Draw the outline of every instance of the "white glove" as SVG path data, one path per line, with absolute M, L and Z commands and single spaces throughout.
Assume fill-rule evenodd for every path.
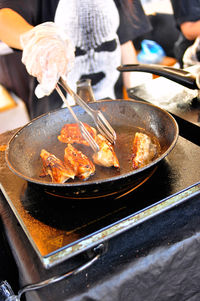
M 200 62 L 197 56 L 197 52 L 199 52 L 200 50 L 200 37 L 196 38 L 194 43 L 189 47 L 186 50 L 183 56 L 183 60 L 184 68 L 186 68 L 190 66 L 199 65 L 200 63 Z
M 39 25 L 22 35 L 21 34 L 20 40 L 23 50 L 22 58 L 22 62 L 24 63 L 29 74 L 36 77 L 39 83 L 39 84 L 36 88 L 35 93 L 38 98 L 48 95 L 54 90 L 56 85 L 58 81 L 61 76 L 66 76 L 73 66 L 74 60 L 74 48 L 72 45 L 65 32 L 53 22 L 47 22 Z

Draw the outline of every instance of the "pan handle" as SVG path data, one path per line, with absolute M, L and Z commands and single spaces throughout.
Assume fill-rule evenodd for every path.
M 36 290 L 44 287 L 62 280 L 67 278 L 70 276 L 75 275 L 87 268 L 95 262 L 101 256 L 104 251 L 105 247 L 103 243 L 102 243 L 97 246 L 93 248 L 94 257 L 82 265 L 70 271 L 65 273 L 66 274 L 58 275 L 38 283 L 28 285 L 19 290 L 18 294 L 17 296 L 13 296 L 5 300 L 19 301 L 23 293 L 25 293 L 29 291 Z
M 123 72 L 127 72 L 134 71 L 151 73 L 157 75 L 162 76 L 173 81 L 191 89 L 199 89 L 199 85 L 198 85 L 196 76 L 188 71 L 181 69 L 153 64 L 129 64 L 125 65 L 122 65 L 118 67 L 117 68 L 118 71 Z

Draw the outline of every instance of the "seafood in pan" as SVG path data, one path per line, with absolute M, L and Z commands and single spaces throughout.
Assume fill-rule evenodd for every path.
M 84 154 L 80 151 L 75 148 L 70 144 L 68 144 L 68 145 L 65 149 L 64 157 L 64 161 L 67 165 L 71 165 L 77 177 L 84 180 L 88 178 L 95 173 L 95 166 L 91 160 Z
M 43 148 L 40 155 L 43 162 L 43 172 L 41 176 L 50 175 L 52 182 L 63 183 L 70 179 L 74 179 L 76 177 L 83 180 L 87 179 L 95 173 L 95 165 L 99 165 L 105 167 L 111 167 L 120 168 L 120 164 L 114 149 L 114 147 L 105 137 L 100 134 L 97 134 L 95 129 L 87 125 L 87 128 L 92 135 L 99 146 L 99 152 L 92 154 L 92 160 L 81 151 L 74 147 L 72 144 L 78 144 L 87 145 L 87 142 L 82 138 L 81 133 L 77 124 L 66 124 L 62 129 L 60 135 L 58 136 L 58 140 L 67 144 L 67 145 L 64 151 L 64 159 L 63 161 L 59 159 L 54 155 L 48 152 Z M 141 132 L 136 132 L 133 140 L 132 159 L 132 168 L 135 169 L 141 168 L 153 161 L 158 154 L 159 150 L 158 146 L 150 136 Z
M 97 135 L 96 129 L 92 127 L 85 123 L 84 124 L 86 128 L 92 136 L 99 146 L 99 148 L 100 148 L 98 152 L 94 154 L 92 158 L 95 164 L 100 165 L 106 167 L 110 167 L 115 166 L 113 167 L 119 168 L 120 167 L 119 162 L 116 155 L 114 150 L 114 146 L 103 136 L 100 134 Z M 84 139 L 81 134 L 78 124 L 74 123 L 76 124 L 65 124 L 62 129 L 60 135 L 58 136 L 58 140 L 65 143 L 71 144 L 75 143 L 89 146 L 88 142 L 84 140 Z
M 59 137 L 58 135 L 58 140 L 61 142 L 69 144 L 71 144 L 75 143 L 84 145 L 89 146 L 89 143 L 83 138 L 79 127 L 77 123 L 74 123 L 70 124 L 65 124 L 61 130 Z M 96 129 L 92 127 L 85 123 L 83 123 L 85 127 L 94 139 L 95 141 L 96 137 Z
M 121 167 L 120 166 L 119 161 L 114 150 L 114 146 L 103 136 L 100 134 L 98 134 L 96 138 L 96 141 L 100 148 L 98 152 L 93 154 L 93 157 L 92 157 L 95 164 L 107 167 L 111 167 L 113 166 L 117 168 Z
M 68 144 L 68 145 L 65 149 L 64 157 L 64 161 L 61 160 L 54 155 L 50 153 L 43 148 L 39 156 L 42 158 L 43 166 L 43 173 L 39 176 L 43 177 L 49 175 L 51 178 L 52 182 L 59 183 L 63 183 L 70 179 L 77 177 L 84 180 L 88 178 L 95 173 L 95 166 L 91 160 L 79 150 L 75 149 L 72 145 Z
M 40 155 L 43 165 L 43 171 L 41 175 L 39 176 L 44 177 L 48 175 L 51 177 L 52 182 L 59 183 L 63 183 L 67 181 L 69 178 L 74 179 L 76 174 L 75 173 L 74 169 L 70 166 L 66 165 L 63 161 L 56 157 L 54 154 L 50 153 L 44 149 L 42 149 Z
M 140 132 L 136 132 L 133 142 L 133 150 L 132 163 L 133 169 L 137 169 L 143 167 L 149 163 L 153 161 L 153 160 L 158 154 L 158 145 L 153 142 L 151 138 L 147 134 Z

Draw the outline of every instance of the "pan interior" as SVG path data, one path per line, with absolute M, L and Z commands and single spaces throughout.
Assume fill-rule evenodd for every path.
M 171 151 L 175 144 L 178 136 L 178 128 L 176 123 L 170 114 L 159 108 L 144 102 L 118 100 L 114 101 L 105 101 L 89 104 L 95 109 L 100 109 L 116 131 L 117 135 L 117 140 L 115 146 L 115 150 L 120 163 L 120 169 L 101 167 L 97 165 L 95 175 L 90 177 L 86 182 L 78 179 L 69 181 L 63 184 L 55 184 L 65 186 L 89 184 L 112 180 L 121 177 L 125 177 L 131 174 L 135 174 L 157 162 L 163 158 Z M 64 108 L 44 115 L 35 119 L 20 130 L 11 138 L 6 153 L 6 160 L 9 167 L 13 172 L 31 182 L 40 184 L 55 185 L 51 181 L 49 177 L 41 178 L 42 165 L 40 153 L 43 148 L 52 153 L 62 160 L 64 156 L 64 151 L 66 144 L 60 142 L 57 138 L 63 125 L 67 123 L 75 123 L 67 108 Z M 160 152 L 156 160 L 146 166 L 147 167 L 133 171 L 131 162 L 133 138 L 136 131 L 141 131 L 146 133 L 158 141 L 160 146 Z M 78 106 L 72 108 L 81 121 L 95 127 L 92 119 Z M 92 150 L 87 147 L 75 146 L 90 157 L 92 156 Z

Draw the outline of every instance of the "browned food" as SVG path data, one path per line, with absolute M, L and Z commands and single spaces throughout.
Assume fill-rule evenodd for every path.
M 39 176 L 45 176 L 49 175 L 51 177 L 52 181 L 52 182 L 59 183 L 63 183 L 67 181 L 67 180 L 71 178 L 74 179 L 75 175 L 76 175 L 73 169 L 55 156 L 55 155 L 50 153 L 44 149 L 42 149 L 40 155 L 41 159 L 42 157 L 43 169 L 43 173 Z
M 81 132 L 77 123 L 73 123 L 75 124 L 65 124 L 61 130 L 61 132 L 59 136 L 58 135 L 58 140 L 64 143 L 72 144 L 75 143 L 84 145 L 89 146 L 89 144 L 82 136 Z M 83 123 L 86 128 L 93 138 L 96 139 L 96 129 L 92 127 L 85 123 Z
M 103 136 L 100 134 L 99 133 L 96 137 L 96 141 L 99 146 L 100 150 L 96 153 L 93 154 L 93 160 L 95 164 L 107 167 L 111 167 L 113 166 L 117 168 L 121 167 L 120 166 L 118 159 L 115 153 L 113 145 Z
M 77 177 L 78 177 L 81 179 L 86 179 L 90 177 L 95 171 L 95 167 L 92 161 L 85 155 L 80 151 L 75 148 L 70 144 L 67 144 L 69 145 L 65 148 L 64 159 L 65 163 L 68 165 L 72 166 L 75 173 Z
M 157 153 L 157 148 L 156 144 L 154 144 L 149 136 L 143 133 L 137 132 L 136 132 L 133 143 L 133 154 L 132 165 L 134 169 L 137 169 L 143 167 L 152 161 L 155 157 Z

